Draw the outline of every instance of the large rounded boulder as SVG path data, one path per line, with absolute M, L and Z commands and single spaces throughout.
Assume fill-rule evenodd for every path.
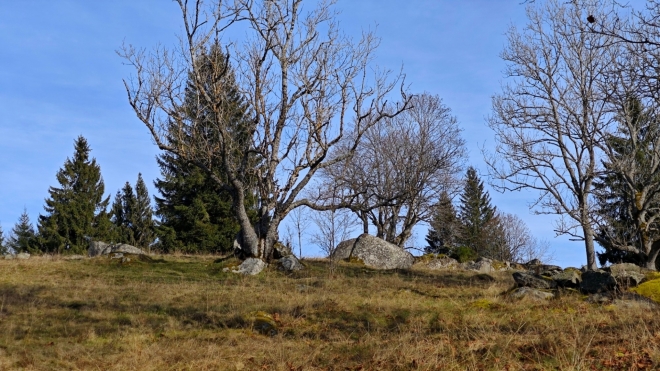
M 362 262 L 369 267 L 379 269 L 408 269 L 414 264 L 414 257 L 412 254 L 398 246 L 368 234 L 362 234 L 357 239 L 345 241 L 339 244 L 332 258 L 339 259 L 356 259 Z

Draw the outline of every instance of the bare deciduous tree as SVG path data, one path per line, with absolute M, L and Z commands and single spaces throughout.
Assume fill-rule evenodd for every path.
M 238 243 L 248 256 L 271 259 L 273 246 L 278 239 L 278 225 L 290 211 L 302 205 L 328 209 L 327 205 L 315 205 L 313 201 L 298 197 L 318 171 L 341 161 L 355 149 L 367 130 L 385 118 L 393 117 L 407 108 L 408 99 L 403 90 L 401 75 L 391 79 L 389 72 L 374 69 L 370 64 L 379 39 L 367 31 L 357 43 L 342 35 L 338 28 L 332 0 L 319 2 L 315 9 L 303 11 L 302 0 L 255 0 L 215 1 L 207 6 L 201 1 L 176 0 L 181 9 L 184 31 L 177 48 L 169 49 L 160 46 L 150 53 L 126 45 L 120 53 L 135 69 L 135 75 L 125 83 L 129 101 L 139 119 L 145 124 L 158 147 L 199 166 L 232 195 L 234 212 L 241 226 Z M 241 131 L 242 135 L 233 135 L 231 111 L 222 103 L 227 100 L 226 80 L 235 72 L 237 85 L 251 116 Z M 258 222 L 252 225 L 243 201 L 251 183 L 256 189 Z M 201 61 L 207 49 L 222 42 L 226 48 L 227 61 Z M 238 27 L 246 38 L 234 42 L 223 40 L 226 29 Z M 348 132 L 352 133 L 348 151 L 333 156 L 332 148 L 343 140 Z M 397 107 L 385 104 L 387 98 L 399 85 L 403 104 Z M 196 102 L 184 102 L 187 84 L 192 84 L 198 92 Z M 202 74 L 199 67 L 202 62 L 207 62 L 206 73 Z M 203 117 L 190 117 L 191 112 L 203 112 Z
M 509 257 L 510 261 L 521 263 L 526 263 L 534 259 L 538 259 L 544 262 L 548 262 L 551 258 L 548 241 L 543 240 L 539 241 L 536 237 L 533 236 L 524 221 L 514 214 L 500 213 L 498 217 L 501 229 L 503 233 L 503 246 Z
M 560 215 L 555 232 L 569 235 L 584 241 L 588 268 L 596 269 L 594 241 L 592 199 L 593 181 L 597 177 L 600 153 L 597 145 L 602 131 L 610 125 L 611 117 L 607 111 L 605 93 L 599 85 L 613 56 L 610 49 L 601 46 L 611 44 L 608 36 L 589 32 L 584 20 L 588 14 L 601 18 L 602 4 L 596 0 L 578 4 L 550 0 L 546 4 L 528 7 L 529 23 L 522 33 L 513 28 L 508 34 L 509 42 L 501 56 L 507 63 L 506 75 L 511 79 L 511 83 L 503 86 L 503 92 L 493 98 L 493 114 L 487 122 L 495 132 L 497 144 L 494 154 L 485 153 L 494 187 L 503 190 L 519 190 L 525 188 L 539 191 L 539 197 L 531 206 L 539 213 Z
M 302 238 L 304 231 L 308 228 L 312 221 L 310 218 L 309 213 L 307 209 L 303 207 L 299 207 L 289 212 L 290 222 L 295 232 L 297 239 L 297 243 L 299 251 L 299 258 L 302 258 Z
M 323 186 L 332 199 L 338 198 L 362 220 L 363 232 L 367 233 L 370 224 L 376 227 L 376 236 L 402 247 L 410 237 L 414 226 L 421 221 L 430 221 L 433 209 L 442 192 L 455 193 L 460 183 L 459 176 L 466 157 L 465 143 L 461 136 L 461 130 L 455 118 L 439 97 L 428 94 L 422 94 L 411 98 L 411 108 L 395 117 L 382 120 L 369 128 L 354 153 L 346 161 L 324 169 L 326 182 Z M 341 149 L 352 147 L 344 145 Z
M 356 225 L 354 215 L 349 211 L 345 209 L 339 209 L 316 212 L 312 214 L 312 219 L 318 228 L 312 235 L 312 242 L 318 245 L 325 254 L 329 257 L 334 253 L 335 249 L 339 243 L 347 239 L 354 230 Z

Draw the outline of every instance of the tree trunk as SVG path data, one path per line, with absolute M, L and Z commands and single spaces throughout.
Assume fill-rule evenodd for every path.
M 583 225 L 584 240 L 585 244 L 587 259 L 587 270 L 595 270 L 598 268 L 596 262 L 596 258 L 594 244 L 594 234 L 593 230 L 590 225 Z
M 656 263 L 658 256 L 660 252 L 660 240 L 656 240 L 653 244 L 648 255 L 647 254 L 647 259 L 645 268 L 652 270 L 657 270 Z

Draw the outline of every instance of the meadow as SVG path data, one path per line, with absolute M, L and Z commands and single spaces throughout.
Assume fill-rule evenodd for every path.
M 332 269 L 326 260 L 302 260 L 307 269 L 289 274 L 270 267 L 257 276 L 243 276 L 222 270 L 237 264 L 236 260 L 207 256 L 168 255 L 124 263 L 106 258 L 66 260 L 61 257 L 33 257 L 28 260 L 0 260 L 0 370 L 433 370 L 652 370 L 660 368 L 660 324 L 657 311 L 642 306 L 590 304 L 580 293 L 566 291 L 551 301 L 511 300 L 504 293 L 515 285 L 510 273 L 500 272 L 489 275 L 457 271 L 433 271 L 417 268 L 407 271 L 374 271 L 358 264 L 340 263 Z

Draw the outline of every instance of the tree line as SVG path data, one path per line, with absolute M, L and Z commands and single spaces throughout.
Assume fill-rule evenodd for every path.
M 105 188 L 100 168 L 95 159 L 90 157 L 91 147 L 82 135 L 75 140 L 73 158 L 67 159 L 56 175 L 58 186 L 48 188 L 49 197 L 45 201 L 44 214 L 39 216 L 36 228 L 31 222 L 26 209 L 21 215 L 18 221 L 7 236 L 0 230 L 0 254 L 27 252 L 31 254 L 86 254 L 90 240 L 129 244 L 147 250 L 217 253 L 229 251 L 238 226 L 231 216 L 227 199 L 198 169 L 164 154 L 158 157 L 162 178 L 156 180 L 155 185 L 163 197 L 155 197 L 155 210 L 144 181 L 140 173 L 133 187 L 128 181 L 116 194 L 111 205 L 109 196 L 104 196 Z
M 496 211 L 473 168 L 462 178 L 466 154 L 460 126 L 439 97 L 430 93 L 411 94 L 403 75 L 372 65 L 379 38 L 367 31 L 356 41 L 340 32 L 332 2 L 322 2 L 302 12 L 302 0 L 212 2 L 179 0 L 184 31 L 178 46 L 153 53 L 125 44 L 118 53 L 134 68 L 134 76 L 124 81 L 129 104 L 163 153 L 159 159 L 164 176 L 156 210 L 161 217 L 156 234 L 163 250 L 208 246 L 236 246 L 244 256 L 273 260 L 281 223 L 305 207 L 333 219 L 326 225 L 333 236 L 329 248 L 335 245 L 337 217 L 346 212 L 356 218 L 364 231 L 375 230 L 378 236 L 405 249 L 415 225 L 424 222 L 431 224 L 427 250 L 517 259 L 539 248 L 521 219 Z M 660 4 L 652 0 L 646 10 L 625 14 L 602 0 L 568 1 L 551 0 L 527 4 L 528 23 L 523 29 L 511 28 L 501 57 L 506 63 L 506 83 L 494 98 L 487 124 L 495 134 L 495 150 L 484 151 L 489 183 L 499 191 L 530 189 L 539 193 L 531 205 L 534 213 L 557 215 L 556 232 L 584 242 L 588 269 L 597 269 L 596 258 L 603 263 L 629 261 L 655 270 L 660 247 L 658 212 L 660 203 L 657 66 L 660 59 Z M 105 219 L 87 219 L 100 230 L 121 238 L 144 238 L 112 210 Z M 73 227 L 46 214 L 40 224 L 57 231 L 81 234 Z M 226 29 L 245 27 L 246 39 L 221 41 Z M 196 221 L 217 221 L 220 215 L 232 221 L 219 228 Z M 191 193 L 186 197 L 173 194 L 177 184 Z M 122 194 L 114 202 L 131 209 Z M 49 246 L 71 246 L 54 238 Z M 208 193 L 192 202 L 202 186 Z M 196 179 L 196 186 L 181 183 L 183 179 Z M 606 251 L 596 255 L 595 243 Z M 215 203 L 217 214 L 207 208 Z

